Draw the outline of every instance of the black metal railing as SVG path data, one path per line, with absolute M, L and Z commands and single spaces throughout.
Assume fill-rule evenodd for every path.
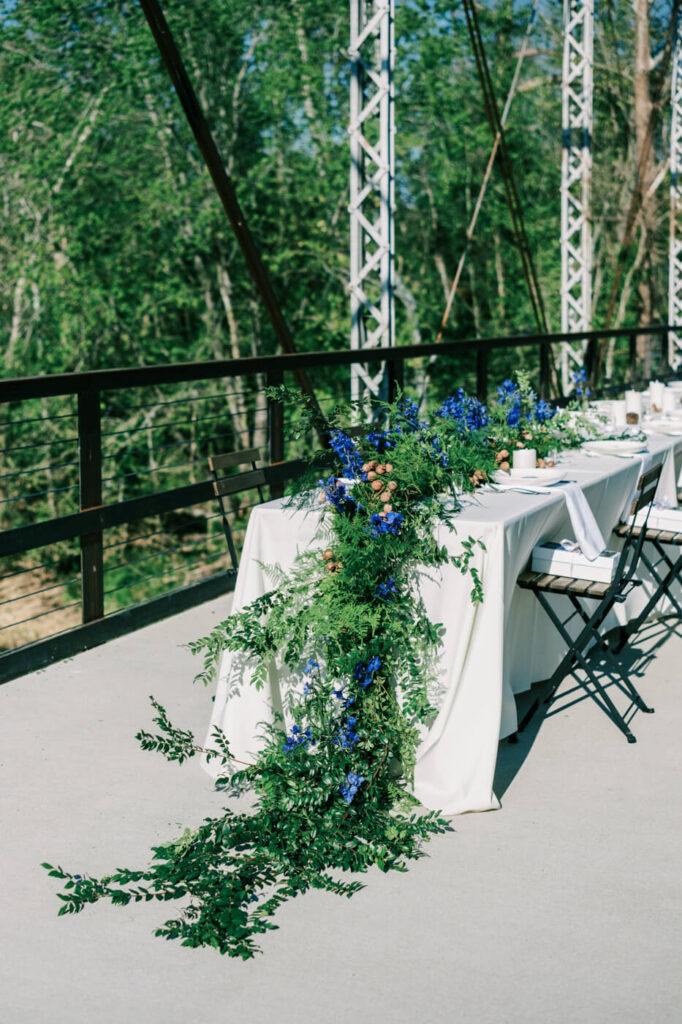
M 395 347 L 359 352 L 345 350 L 83 372 L 0 380 L 0 439 L 6 467 L 0 477 L 0 555 L 6 562 L 0 585 L 0 682 L 232 589 L 234 581 L 206 466 L 206 455 L 235 448 L 261 447 L 271 496 L 276 496 L 304 467 L 301 457 L 314 440 L 295 441 L 288 433 L 288 412 L 276 401 L 264 397 L 263 386 L 292 381 L 305 369 L 322 407 L 344 396 L 345 384 L 338 370 L 355 362 L 386 363 L 390 393 L 423 379 L 426 360 L 435 360 L 439 375 L 433 387 L 474 386 L 480 399 L 488 399 L 491 360 L 498 350 L 530 349 L 539 392 L 549 396 L 553 345 L 577 336 L 535 334 Z M 632 341 L 645 335 L 653 339 L 658 355 L 654 365 L 660 377 L 668 371 L 663 356 L 669 327 L 661 326 L 590 332 L 585 341 L 613 339 L 627 347 L 619 358 L 620 381 L 600 381 L 601 387 L 621 387 L 632 378 Z M 235 503 L 231 514 L 240 539 L 253 501 L 246 494 Z

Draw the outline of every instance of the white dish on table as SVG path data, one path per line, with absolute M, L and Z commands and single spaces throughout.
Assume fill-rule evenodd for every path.
M 512 468 L 509 472 L 502 470 L 495 471 L 492 477 L 493 483 L 514 486 L 534 485 L 547 486 L 551 485 L 562 479 L 563 474 L 561 470 L 552 468 L 518 469 Z
M 608 455 L 626 455 L 635 454 L 646 450 L 646 442 L 641 441 L 617 439 L 606 439 L 583 442 L 581 446 L 585 451 L 597 454 Z
M 672 436 L 682 436 L 682 418 L 677 418 L 674 420 L 668 420 L 652 421 L 644 425 L 645 431 L 657 434 L 662 434 Z

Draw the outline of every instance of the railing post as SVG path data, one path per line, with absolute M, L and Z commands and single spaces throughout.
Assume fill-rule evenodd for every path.
M 80 511 L 102 506 L 102 460 L 100 395 L 98 391 L 78 392 L 78 421 L 80 488 Z M 84 623 L 100 618 L 104 615 L 103 574 L 103 536 L 101 530 L 80 537 L 82 593 L 82 619 Z
M 404 385 L 404 359 L 392 359 L 387 362 L 388 396 L 388 401 L 393 403 L 396 399 L 398 390 L 403 391 Z
M 271 465 L 284 461 L 284 427 L 283 406 L 281 402 L 267 397 L 268 411 L 269 456 Z M 268 369 L 266 376 L 266 386 L 271 387 L 279 387 L 283 382 L 283 373 L 281 369 Z M 284 483 L 277 484 L 270 484 L 270 499 L 283 496 Z
M 487 403 L 488 380 L 488 349 L 487 345 L 483 343 L 479 343 L 477 350 L 477 361 L 476 365 L 477 381 L 477 397 L 480 402 Z
M 540 398 L 546 400 L 550 399 L 551 389 L 551 343 L 543 341 L 540 345 Z

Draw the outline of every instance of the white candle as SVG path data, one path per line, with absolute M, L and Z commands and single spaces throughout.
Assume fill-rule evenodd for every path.
M 642 416 L 642 398 L 640 393 L 632 390 L 625 391 L 625 398 L 626 418 L 631 422 L 639 422 Z
M 611 415 L 614 425 L 619 426 L 625 426 L 627 422 L 626 417 L 626 404 L 625 400 L 613 400 L 611 410 Z
M 514 450 L 512 454 L 513 458 L 513 469 L 532 469 L 536 468 L 537 456 L 535 449 L 522 448 Z
M 662 408 L 664 413 L 673 413 L 677 411 L 678 407 L 678 394 L 672 389 L 666 388 L 663 395 L 663 403 Z
M 663 399 L 665 390 L 665 386 L 662 382 L 656 381 L 652 381 L 649 385 L 649 391 L 651 402 L 651 406 L 652 412 L 661 411 L 663 407 Z

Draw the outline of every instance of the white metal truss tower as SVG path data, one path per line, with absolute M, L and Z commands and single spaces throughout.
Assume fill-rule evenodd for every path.
M 394 0 L 350 0 L 350 41 L 351 77 L 350 100 L 350 271 L 351 349 L 360 349 L 392 345 L 394 341 L 394 296 L 393 273 L 394 251 L 393 213 L 394 209 L 394 126 L 393 122 Z M 353 364 L 351 371 L 351 399 L 357 401 L 373 396 L 385 397 L 385 367 L 372 364 Z
M 671 107 L 672 111 L 670 168 L 671 174 L 670 197 L 669 293 L 668 323 L 680 327 L 679 331 L 670 332 L 668 360 L 672 368 L 677 369 L 682 365 L 682 180 L 680 176 L 682 169 L 682 25 L 678 25 L 674 48 L 671 93 Z
M 591 150 L 593 119 L 593 28 L 594 0 L 564 0 L 564 40 L 562 90 L 561 252 L 561 332 L 578 332 L 591 330 L 592 247 L 590 201 L 592 158 Z M 560 372 L 563 391 L 566 395 L 573 384 L 572 372 L 575 367 L 583 365 L 586 343 L 565 343 L 561 345 Z

